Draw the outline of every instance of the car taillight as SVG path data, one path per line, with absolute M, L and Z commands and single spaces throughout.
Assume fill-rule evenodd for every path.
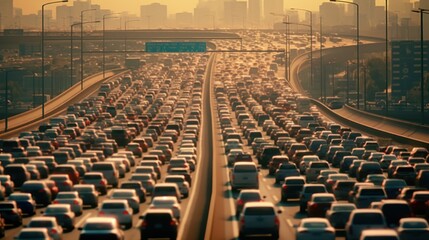
M 334 180 L 331 179 L 327 181 L 327 183 L 332 185 L 333 183 L 334 185 Z
M 79 177 L 79 173 L 77 172 L 75 172 L 75 175 L 78 179 Z
M 105 184 L 106 186 L 106 181 L 105 180 L 101 180 L 100 183 L 100 184 L 104 186 Z
M 74 199 L 73 204 L 78 205 L 79 203 L 76 199 L 75 201 Z
M 67 182 L 63 182 L 62 185 L 65 186 L 69 186 L 69 183 Z
M 237 204 L 240 205 L 244 205 L 244 201 L 241 199 L 237 201 Z
M 318 207 L 318 204 L 316 203 L 312 203 L 314 204 L 309 204 L 309 207 L 314 209 Z
M 129 215 L 129 212 L 126 210 L 125 210 L 121 213 L 124 215 Z
M 141 227 L 146 227 L 147 225 L 146 221 L 143 220 L 141 223 Z
M 176 226 L 177 224 L 175 220 L 171 220 L 170 222 L 170 226 Z
M 56 204 L 60 203 L 56 200 L 55 200 L 51 203 Z
M 56 229 L 51 229 L 50 233 L 51 232 L 53 234 L 57 234 L 58 233 Z
M 45 191 L 45 189 L 41 189 L 40 188 L 39 193 L 44 193 Z
M 240 220 L 240 223 L 243 225 L 245 225 L 245 220 L 243 216 Z
M 275 219 L 274 220 L 276 225 L 280 225 L 280 221 L 278 217 L 279 216 L 275 216 Z
M 283 185 L 282 188 L 283 190 L 287 190 L 288 186 L 287 185 Z
M 104 215 L 106 214 L 102 211 L 100 211 L 98 215 Z

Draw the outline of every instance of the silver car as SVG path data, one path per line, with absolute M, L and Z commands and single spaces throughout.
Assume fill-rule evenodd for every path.
M 268 234 L 272 236 L 272 239 L 278 239 L 279 235 L 280 221 L 278 217 L 273 204 L 269 202 L 249 202 L 244 205 L 242 213 L 240 214 L 239 229 L 239 238 L 242 239 L 249 235 L 253 235 Z
M 135 190 L 133 189 L 113 189 L 110 194 L 110 199 L 122 199 L 127 200 L 129 205 L 133 210 L 133 214 L 139 213 L 140 209 L 139 208 L 139 202 L 140 204 L 139 198 Z
M 46 228 L 50 237 L 55 240 L 59 240 L 62 239 L 63 229 L 57 222 L 56 218 L 54 217 L 48 217 L 44 216 L 46 217 L 33 217 L 27 225 L 26 227 L 31 228 Z
M 181 213 L 181 209 L 180 204 L 175 196 L 157 196 L 155 197 L 154 197 L 149 207 L 149 209 L 161 209 L 159 208 L 166 209 L 171 209 L 175 218 L 178 220 L 180 220 Z
M 83 201 L 79 196 L 78 192 L 77 191 L 74 191 L 70 192 L 59 192 L 53 202 L 53 204 L 68 204 L 71 206 L 71 210 L 77 215 L 75 216 L 79 216 L 82 214 L 83 208 Z
M 83 227 L 79 228 L 81 231 L 79 238 L 81 240 L 92 240 L 98 238 L 102 239 L 105 235 L 107 237 L 116 236 L 115 240 L 116 239 L 120 240 L 124 240 L 125 238 L 124 234 L 117 220 L 113 217 L 91 217 L 84 222 Z
M 133 211 L 132 209 L 129 205 L 127 200 L 108 199 L 110 200 L 105 200 L 101 203 L 101 207 L 99 209 L 98 216 L 101 217 L 113 217 L 117 219 L 120 225 L 123 225 L 128 229 L 132 227 L 133 218 L 132 213 L 133 215 Z

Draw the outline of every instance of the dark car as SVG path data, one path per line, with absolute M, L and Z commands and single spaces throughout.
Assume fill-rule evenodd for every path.
M 80 177 L 79 173 L 74 165 L 68 164 L 60 164 L 62 165 L 58 165 L 54 170 L 52 174 L 67 174 L 74 185 L 79 183 L 79 177 Z
M 356 177 L 357 181 L 362 182 L 366 180 L 367 175 L 372 174 L 381 174 L 383 173 L 381 167 L 379 163 L 375 162 L 363 162 L 357 170 L 356 173 Z
M 2 201 L 4 202 L 0 202 L 0 214 L 1 216 L 4 220 L 5 224 L 10 225 L 17 226 L 21 226 L 22 224 L 22 214 L 21 209 L 19 209 L 15 201 Z
M 25 181 L 30 180 L 31 176 L 29 172 L 27 170 L 24 164 L 10 164 L 6 166 L 4 172 L 5 175 L 9 175 L 14 183 L 15 187 L 20 188 Z
M 278 168 L 280 164 L 284 163 L 289 161 L 289 159 L 287 155 L 279 155 L 277 156 L 273 156 L 269 162 L 268 164 L 269 174 L 270 175 L 274 175 L 274 174 Z
M 269 162 L 272 157 L 277 155 L 281 155 L 280 148 L 276 146 L 267 146 L 265 147 L 264 147 L 259 158 L 258 157 L 258 162 L 262 167 L 266 168 Z
M 21 188 L 21 192 L 28 193 L 30 193 L 35 201 L 36 201 L 36 204 L 46 206 L 50 204 L 52 200 L 52 195 L 51 191 L 45 182 L 42 181 L 32 180 L 24 183 Z
M 281 201 L 283 202 L 287 202 L 289 198 L 299 198 L 303 187 L 305 183 L 305 178 L 301 176 L 297 177 L 295 176 L 291 176 L 293 177 L 286 177 L 284 183 L 282 184 L 281 191 Z
M 428 170 L 424 169 L 426 170 L 420 170 L 418 174 L 417 175 L 415 182 L 415 185 L 419 187 L 423 187 L 424 188 L 429 189 L 429 168 Z
M 412 213 L 410 207 L 406 201 L 402 200 L 382 200 L 381 203 L 380 209 L 381 209 L 386 220 L 387 225 L 390 227 L 398 227 L 400 219 L 410 217 L 412 216 Z
M 98 204 L 99 194 L 96 190 L 94 186 L 95 185 L 87 184 L 77 184 L 73 186 L 73 191 L 75 191 L 79 194 L 78 195 L 82 200 L 84 205 L 88 206 L 88 205 L 92 207 L 92 208 L 97 207 Z
M 139 217 L 143 220 L 140 226 L 140 235 L 141 239 L 156 238 L 165 238 L 176 239 L 178 230 L 178 222 L 173 216 L 173 212 L 168 209 L 150 209 L 142 216 Z
M 13 193 L 9 196 L 8 200 L 13 201 L 15 201 L 19 209 L 21 209 L 22 213 L 29 216 L 34 216 L 32 215 L 36 214 L 36 203 L 32 197 L 31 194 L 27 193 Z

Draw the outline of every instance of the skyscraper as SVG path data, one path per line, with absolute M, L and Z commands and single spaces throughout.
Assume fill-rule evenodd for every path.
M 159 28 L 164 27 L 167 23 L 167 5 L 163 5 L 159 3 L 151 3 L 153 4 L 146 5 L 142 5 L 141 8 L 141 15 L 142 21 L 147 23 L 148 28 Z
M 13 0 L 1 0 L 0 7 L 0 29 L 8 28 L 12 28 L 13 26 Z
M 257 28 L 260 26 L 261 20 L 262 7 L 261 0 L 248 0 L 248 13 L 249 23 L 252 28 Z
M 245 1 L 239 1 L 233 0 L 231 1 L 225 1 L 224 4 L 224 23 L 228 26 L 232 28 L 244 28 L 247 26 L 245 26 L 247 19 L 247 2 Z
M 283 15 L 284 13 L 284 5 L 283 0 L 264 0 L 264 17 L 266 26 L 267 26 L 271 28 L 276 20 L 279 21 L 280 21 L 279 17 L 274 15 Z

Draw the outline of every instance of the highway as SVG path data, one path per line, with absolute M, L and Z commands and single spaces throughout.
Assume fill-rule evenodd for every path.
M 189 55 L 188 63 L 193 66 L 192 70 L 204 67 L 202 95 L 202 119 L 200 129 L 200 141 L 198 141 L 197 170 L 192 174 L 193 182 L 190 196 L 182 201 L 181 206 L 182 216 L 178 239 L 236 239 L 239 235 L 239 222 L 235 214 L 235 203 L 238 193 L 231 190 L 230 178 L 221 126 L 218 116 L 218 99 L 214 92 L 215 80 L 235 86 L 249 71 L 249 67 L 256 66 L 262 69 L 260 74 L 263 75 L 271 62 L 273 53 L 250 53 L 242 54 L 212 53 L 206 62 L 201 54 Z M 380 119 L 367 117 L 364 113 L 345 108 L 333 111 L 313 100 L 324 121 L 330 121 L 338 123 L 376 138 L 385 138 L 388 133 L 394 144 L 410 147 L 429 143 L 429 132 L 420 131 L 417 127 L 408 134 L 405 129 L 412 126 L 403 122 L 401 126 L 386 118 L 380 125 Z M 274 178 L 268 174 L 268 169 L 260 169 L 259 176 L 259 189 L 265 201 L 274 203 L 277 209 L 281 210 L 280 219 L 280 239 L 295 239 L 295 226 L 308 215 L 299 212 L 299 205 L 297 201 L 280 202 L 280 184 L 276 184 Z M 64 113 L 66 107 L 96 93 L 102 81 L 101 76 L 97 75 L 85 82 L 85 91 L 81 92 L 75 87 L 45 105 L 47 118 Z M 24 130 L 33 129 L 46 119 L 40 119 L 40 108 L 10 119 L 9 126 L 14 130 L 2 134 L 1 138 L 5 139 L 16 136 Z M 264 92 L 270 86 L 281 87 L 280 91 L 289 92 L 287 83 L 280 76 L 284 76 L 284 69 L 280 68 L 276 73 L 276 77 L 264 79 L 256 78 L 246 89 L 250 96 L 256 92 Z M 141 222 L 138 218 L 150 205 L 150 196 L 145 204 L 140 204 L 140 213 L 133 216 L 133 227 L 125 231 L 125 239 L 137 239 Z M 79 235 L 77 227 L 81 227 L 85 220 L 98 215 L 98 209 L 85 209 L 84 213 L 75 220 L 76 229 L 64 235 L 64 239 L 78 239 Z M 292 63 L 292 80 L 291 85 L 294 90 L 303 90 L 299 84 L 298 73 L 304 64 L 308 63 L 305 53 Z M 166 74 L 159 70 L 161 64 L 157 63 L 150 66 L 145 66 L 140 73 L 144 71 L 158 73 L 160 77 L 160 85 L 167 79 Z M 196 76 L 185 75 L 184 71 L 192 69 L 185 67 L 181 69 L 177 66 L 177 78 L 182 80 L 187 78 L 192 84 Z M 5 239 L 12 239 L 22 228 L 7 229 Z M 240 129 L 232 108 L 228 104 L 231 113 L 232 125 L 235 129 Z M 116 72 L 109 72 L 107 81 L 124 74 L 124 69 Z M 246 145 L 247 141 L 242 137 L 244 145 L 242 151 L 251 153 L 252 149 Z M 167 164 L 162 167 L 163 176 L 167 176 Z M 121 181 L 127 180 L 131 176 L 132 170 Z M 101 203 L 108 196 L 101 196 L 98 203 Z M 271 142 L 270 137 L 264 133 L 264 138 Z M 181 139 L 175 145 L 175 149 L 179 148 Z M 27 217 L 24 221 L 24 225 L 31 219 Z M 280 42 L 271 46 L 281 46 Z M 253 161 L 257 163 L 256 158 L 253 154 Z M 39 214 L 44 208 L 37 209 Z M 377 132 L 373 129 L 384 129 Z M 250 109 L 246 107 L 246 111 L 250 113 Z M 336 239 L 344 239 L 341 235 Z M 0 128 L 5 126 L 0 123 Z M 351 123 L 350 119 L 356 120 Z M 256 128 L 262 131 L 261 127 Z

